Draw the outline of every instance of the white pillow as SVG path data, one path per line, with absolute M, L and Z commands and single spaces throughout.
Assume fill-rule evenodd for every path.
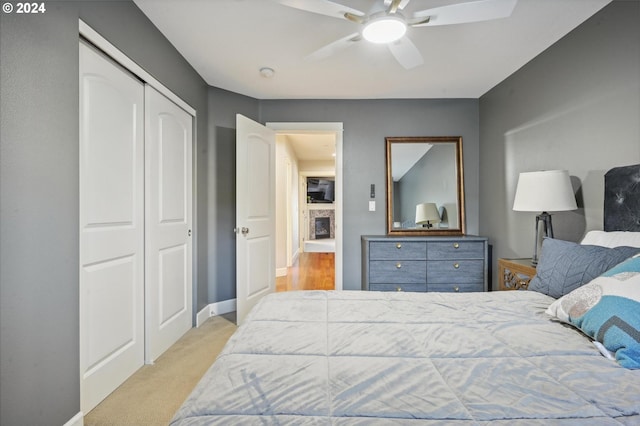
M 586 245 L 594 245 L 612 248 L 622 246 L 636 247 L 640 248 L 640 232 L 614 231 L 609 232 L 593 230 L 588 232 L 581 241 L 581 244 Z

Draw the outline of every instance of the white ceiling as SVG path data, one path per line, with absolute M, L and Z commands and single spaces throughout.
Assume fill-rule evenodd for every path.
M 392 179 L 395 183 L 400 180 L 433 146 L 433 144 L 423 143 L 415 144 L 417 143 L 394 143 L 393 148 L 393 172 Z
M 335 135 L 332 133 L 292 133 L 283 135 L 287 140 L 294 151 L 297 159 L 301 161 L 335 161 Z
M 363 40 L 325 60 L 305 61 L 303 57 L 328 44 L 362 28 L 356 23 L 286 7 L 273 0 L 133 0 L 206 81 L 210 85 L 259 99 L 361 99 L 384 98 L 478 98 L 606 5 L 612 0 L 519 0 L 511 16 L 504 19 L 455 25 L 410 28 L 407 33 L 424 57 L 424 64 L 410 70 L 401 67 L 384 45 L 374 45 Z M 462 0 L 412 0 L 403 13 L 458 3 Z M 333 0 L 359 10 L 368 11 L 375 0 Z M 263 67 L 273 68 L 276 74 L 271 78 L 263 78 L 258 71 Z

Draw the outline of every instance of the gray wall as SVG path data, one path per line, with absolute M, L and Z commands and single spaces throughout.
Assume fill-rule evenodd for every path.
M 48 2 L 45 15 L 0 14 L 0 107 L 0 347 L 0 425 L 62 425 L 79 412 L 79 361 L 78 204 L 78 17 L 85 21 L 197 110 L 197 152 L 207 148 L 207 85 L 138 9 L 130 1 L 96 2 Z M 206 184 L 206 175 L 198 174 L 196 181 L 198 207 L 207 206 L 206 193 L 198 190 Z M 202 262 L 195 279 L 206 282 L 206 262 Z M 206 156 L 198 157 L 196 168 L 199 172 L 206 171 Z M 196 292 L 202 299 L 198 305 L 207 304 L 206 290 Z M 198 236 L 198 247 L 206 251 L 206 240 Z
M 468 99 L 448 100 L 434 99 L 430 100 L 268 100 L 260 102 L 260 122 L 343 122 L 344 127 L 343 142 L 343 258 L 344 262 L 343 285 L 345 289 L 357 289 L 361 287 L 360 254 L 360 236 L 369 234 L 382 235 L 386 233 L 385 181 L 385 136 L 463 136 L 463 146 L 467 209 L 467 231 L 471 234 L 477 233 L 479 226 L 479 173 L 478 100 Z M 376 185 L 377 212 L 369 212 L 368 207 L 370 183 Z
M 577 195 L 579 211 L 553 214 L 555 237 L 575 241 L 580 240 L 586 230 L 602 229 L 603 195 L 603 174 L 611 167 L 640 163 L 640 1 L 614 1 L 586 22 L 480 98 L 480 133 L 481 145 L 480 168 L 480 234 L 489 236 L 494 248 L 494 259 L 501 257 L 531 257 L 534 243 L 534 213 L 515 212 L 511 210 L 519 172 L 558 168 L 569 170 Z

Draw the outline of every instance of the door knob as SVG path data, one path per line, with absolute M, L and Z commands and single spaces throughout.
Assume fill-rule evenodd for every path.
M 243 227 L 241 229 L 241 233 L 246 236 L 249 232 L 249 228 Z

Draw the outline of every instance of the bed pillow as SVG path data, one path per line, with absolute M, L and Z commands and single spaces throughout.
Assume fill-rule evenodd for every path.
M 584 245 L 572 242 L 549 238 L 545 238 L 542 245 L 541 254 L 535 273 L 527 289 L 535 291 L 557 298 L 561 297 L 589 282 L 614 266 L 635 254 L 640 252 L 640 248 L 628 247 L 621 247 L 611 248 L 589 245 Z
M 604 231 L 595 230 L 587 232 L 580 244 L 591 245 L 595 245 L 607 247 L 629 246 L 632 247 L 640 247 L 640 232 L 620 231 L 610 231 L 608 232 Z
M 586 285 L 555 301 L 547 308 L 547 313 L 578 328 L 614 354 L 618 363 L 624 367 L 632 369 L 640 369 L 640 255 L 636 255 L 609 270 Z

